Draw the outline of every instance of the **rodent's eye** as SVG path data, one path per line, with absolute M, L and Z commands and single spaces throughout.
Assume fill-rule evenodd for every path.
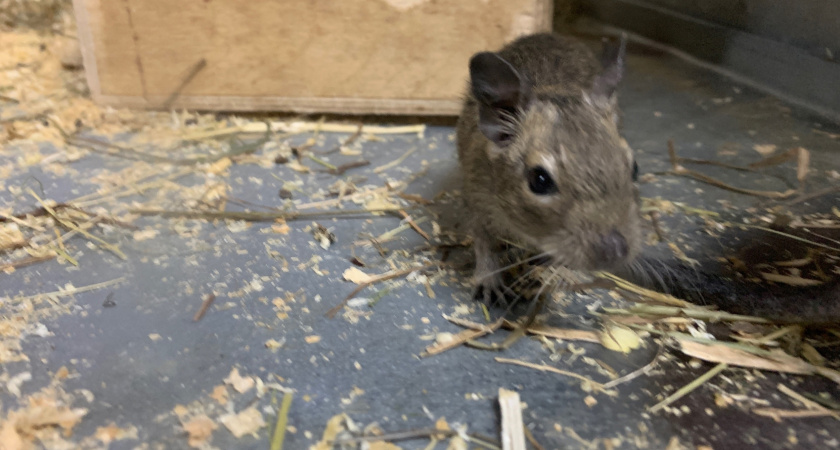
M 552 179 L 550 174 L 543 168 L 538 166 L 530 169 L 529 170 L 527 175 L 529 188 L 532 192 L 538 195 L 547 195 L 555 193 L 558 190 L 556 185 Z
M 639 169 L 637 164 L 634 160 L 632 170 L 632 180 L 635 182 L 639 181 L 638 180 L 638 175 Z

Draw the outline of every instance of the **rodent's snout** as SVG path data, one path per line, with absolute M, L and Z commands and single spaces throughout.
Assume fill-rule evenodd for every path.
M 600 241 L 596 245 L 595 253 L 599 256 L 599 263 L 605 266 L 611 266 L 627 258 L 629 251 L 629 245 L 625 238 L 618 230 L 614 229 L 606 234 L 601 236 Z

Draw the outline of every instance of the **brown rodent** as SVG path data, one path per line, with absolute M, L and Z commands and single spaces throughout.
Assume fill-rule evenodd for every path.
M 457 127 L 457 146 L 462 175 L 463 191 L 476 258 L 475 279 L 485 301 L 501 294 L 500 266 L 497 245 L 504 241 L 512 241 L 540 252 L 554 264 L 582 270 L 608 269 L 623 266 L 640 252 L 641 238 L 637 188 L 634 183 L 635 164 L 632 153 L 618 131 L 618 110 L 615 91 L 623 73 L 625 39 L 615 48 L 608 47 L 600 63 L 585 45 L 571 38 L 545 33 L 522 37 L 495 53 L 482 51 L 470 59 L 470 86 Z
M 662 273 L 646 274 L 627 269 L 642 249 L 637 189 L 634 182 L 637 169 L 631 151 L 618 133 L 618 111 L 615 90 L 623 74 L 625 39 L 616 47 L 607 47 L 600 64 L 586 46 L 572 39 L 551 34 L 537 34 L 518 39 L 496 53 L 480 52 L 470 60 L 470 85 L 457 127 L 457 146 L 462 175 L 464 200 L 476 256 L 475 281 L 483 301 L 503 298 L 498 243 L 511 240 L 549 258 L 552 263 L 575 269 L 617 269 L 649 287 L 666 291 L 699 303 L 713 304 L 731 312 L 754 315 L 780 322 L 815 324 L 840 324 L 840 277 L 816 287 L 805 288 L 751 283 L 732 276 L 685 267 L 680 262 L 656 260 L 639 265 L 662 269 Z

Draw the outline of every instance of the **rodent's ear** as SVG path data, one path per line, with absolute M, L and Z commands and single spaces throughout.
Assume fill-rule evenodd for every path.
M 612 43 L 605 43 L 601 60 L 603 68 L 602 73 L 595 78 L 592 88 L 592 96 L 599 97 L 608 99 L 612 97 L 616 89 L 624 74 L 627 36 L 623 32 L 618 44 Z
M 486 137 L 498 145 L 502 146 L 508 144 L 513 136 L 513 122 L 518 109 L 523 106 L 526 95 L 526 90 L 521 77 L 514 67 L 495 53 L 487 52 L 481 52 L 472 57 L 469 64 L 472 93 L 479 104 L 479 128 Z

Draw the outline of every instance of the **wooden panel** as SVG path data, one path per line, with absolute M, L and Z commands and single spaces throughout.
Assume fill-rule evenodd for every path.
M 180 93 L 170 106 L 214 110 L 279 110 L 303 112 L 457 114 L 466 81 L 468 58 L 476 51 L 497 48 L 520 34 L 551 29 L 551 0 L 283 0 L 74 0 L 88 79 L 94 99 L 107 105 L 152 108 L 162 108 L 176 91 Z M 202 60 L 206 63 L 201 70 L 194 72 Z

